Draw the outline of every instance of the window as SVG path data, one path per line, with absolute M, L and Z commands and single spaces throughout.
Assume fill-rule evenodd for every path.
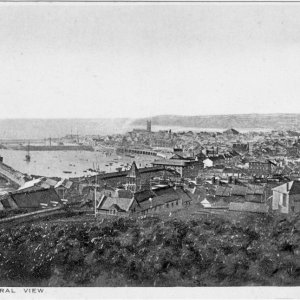
M 285 194 L 283 194 L 283 202 L 282 204 L 285 208 L 287 205 L 287 195 Z
M 168 202 L 166 205 L 167 209 L 169 206 Z
M 178 199 L 176 202 L 176 205 L 178 205 Z

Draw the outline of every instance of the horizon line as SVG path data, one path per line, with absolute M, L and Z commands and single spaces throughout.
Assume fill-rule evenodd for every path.
M 299 115 L 300 117 L 300 112 L 298 113 L 283 113 L 277 112 L 279 113 L 240 113 L 208 114 L 189 115 L 171 114 L 161 114 L 149 116 L 133 117 L 127 116 L 129 117 L 100 117 L 102 116 L 96 117 L 38 117 L 40 118 L 34 117 L 16 117 L 4 118 L 0 117 L 0 120 L 74 120 L 101 119 L 106 119 L 104 120 L 113 119 L 148 119 L 158 117 L 206 117 L 227 116 L 249 116 L 253 115 L 266 116 L 287 115 Z

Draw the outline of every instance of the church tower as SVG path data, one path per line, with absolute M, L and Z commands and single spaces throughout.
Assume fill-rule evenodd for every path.
M 127 176 L 127 189 L 134 193 L 140 190 L 141 188 L 141 176 L 139 172 L 135 162 L 133 162 Z
M 150 132 L 151 132 L 152 128 L 151 130 L 151 120 L 147 120 L 147 131 Z

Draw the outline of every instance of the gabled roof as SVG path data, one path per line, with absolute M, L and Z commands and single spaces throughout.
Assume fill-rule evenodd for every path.
M 117 204 L 113 204 L 109 207 L 110 211 L 111 209 L 115 209 L 120 212 L 121 211 L 122 212 L 123 211 L 124 213 L 124 210 L 120 208 Z
M 132 204 L 135 200 L 132 198 L 133 199 L 125 198 L 116 198 L 108 197 L 104 199 L 103 200 L 99 208 L 100 209 L 105 210 L 109 210 L 113 205 L 117 205 L 121 210 L 128 212 Z

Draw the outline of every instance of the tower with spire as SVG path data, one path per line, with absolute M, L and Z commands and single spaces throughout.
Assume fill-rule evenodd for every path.
M 141 176 L 136 165 L 135 161 L 133 161 L 133 162 L 127 176 L 127 189 L 134 193 L 140 190 L 141 188 Z

